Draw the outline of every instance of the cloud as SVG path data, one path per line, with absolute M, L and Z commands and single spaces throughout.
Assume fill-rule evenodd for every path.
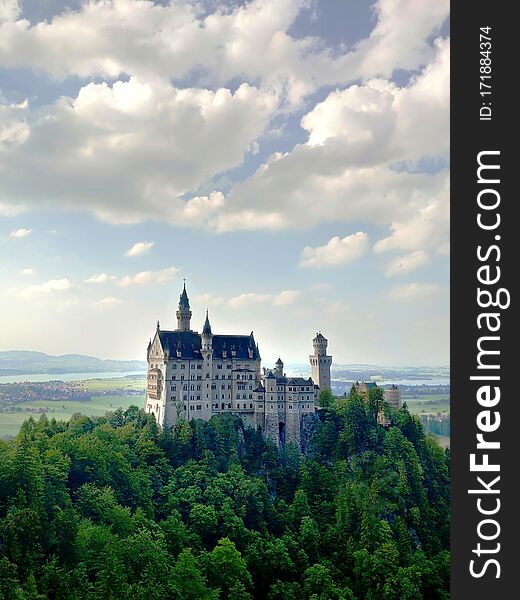
M 124 255 L 128 257 L 132 257 L 141 255 L 146 253 L 154 246 L 154 242 L 143 241 L 145 242 L 138 242 L 133 245 L 130 249 L 126 251 Z
M 32 234 L 32 229 L 20 228 L 12 231 L 9 235 L 10 238 L 22 238 L 27 237 Z
M 30 276 L 35 274 L 36 272 L 34 269 L 30 268 L 26 268 L 20 271 L 20 273 L 21 275 L 26 276 Z
M 140 272 L 134 275 L 128 275 L 124 276 L 117 281 L 117 285 L 123 287 L 127 287 L 135 285 L 143 285 L 155 283 L 161 284 L 170 280 L 180 271 L 177 267 L 170 267 L 161 270 L 153 271 L 149 270 Z
M 60 279 L 53 279 L 41 284 L 33 285 L 27 287 L 16 291 L 16 295 L 21 298 L 30 298 L 35 296 L 46 295 L 53 293 L 59 293 L 71 290 L 74 286 L 70 280 L 66 278 L 62 278 Z
M 289 104 L 294 105 L 321 86 L 380 76 L 389 77 L 395 69 L 414 69 L 429 62 L 433 53 L 430 40 L 448 16 L 449 0 L 378 0 L 374 6 L 376 24 L 370 35 L 347 52 L 326 47 L 323 40 L 316 37 L 295 38 L 289 31 L 296 18 L 312 4 L 307 0 L 254 0 L 229 9 L 220 7 L 212 12 L 204 12 L 198 3 L 172 2 L 164 5 L 130 0 L 83 3 L 79 11 L 68 10 L 46 22 L 31 25 L 25 20 L 15 21 L 16 9 L 6 10 L 6 22 L 0 26 L 0 61 L 7 67 L 31 66 L 62 78 L 72 76 L 115 79 L 124 75 L 178 80 L 188 75 L 197 76 L 209 85 L 223 85 L 237 77 L 249 82 L 260 81 L 262 86 L 274 89 Z
M 429 259 L 429 257 L 427 253 L 423 251 L 417 251 L 407 255 L 398 257 L 397 257 L 390 261 L 387 265 L 385 273 L 385 277 L 390 277 L 407 274 L 415 270 L 419 267 L 427 263 Z
M 439 292 L 439 286 L 435 284 L 427 284 L 411 283 L 406 285 L 396 286 L 390 290 L 389 295 L 390 300 L 399 303 L 409 303 L 411 304 L 430 299 L 430 298 Z
M 409 250 L 436 249 L 447 241 L 449 228 L 449 171 L 442 166 L 448 159 L 449 133 L 449 40 L 436 40 L 434 61 L 405 87 L 380 79 L 332 92 L 301 119 L 302 127 L 309 133 L 307 143 L 297 144 L 290 152 L 273 154 L 251 177 L 233 186 L 211 224 L 218 231 L 257 229 L 280 230 L 294 228 L 305 229 L 324 223 L 363 221 L 390 227 L 396 243 L 380 242 L 376 248 L 381 252 L 385 246 Z M 422 160 L 439 160 L 440 168 L 424 168 Z
M 118 305 L 122 303 L 122 300 L 118 298 L 110 296 L 103 298 L 96 302 L 96 305 L 109 307 Z
M 295 302 L 301 292 L 297 290 L 285 290 L 276 294 L 265 294 L 253 293 L 255 292 L 241 294 L 232 298 L 227 301 L 228 306 L 236 308 L 246 307 L 261 304 L 271 304 L 272 306 L 279 307 L 287 306 Z
M 3 22 L 14 22 L 20 13 L 20 9 L 19 5 L 18 0 L 3 0 L 0 4 L 0 24 Z
M 116 2 L 90 3 L 34 26 L 22 20 L 2 25 L 0 53 L 7 67 L 27 65 L 42 68 L 57 76 L 97 77 L 82 87 L 75 98 L 64 97 L 33 112 L 28 106 L 3 106 L 9 147 L 0 157 L 0 167 L 6 175 L 0 189 L 0 202 L 55 204 L 87 210 L 112 223 L 131 223 L 153 220 L 223 232 L 239 230 L 306 228 L 325 222 L 365 220 L 385 225 L 409 222 L 440 188 L 442 175 L 410 170 L 424 157 L 448 155 L 449 41 L 430 42 L 449 12 L 446 0 L 433 5 L 425 0 L 380 0 L 375 4 L 376 23 L 371 35 L 344 55 L 315 38 L 296 39 L 287 33 L 300 12 L 309 4 L 305 0 L 253 1 L 234 9 L 200 13 L 195 5 L 173 3 L 166 6 L 120 0 Z M 290 152 L 273 154 L 253 175 L 232 186 L 229 194 L 201 192 L 214 177 L 241 165 L 247 153 L 256 152 L 259 138 L 271 130 L 272 119 L 324 84 L 340 86 L 304 116 L 300 124 L 308 133 L 308 143 L 298 144 Z M 399 87 L 385 79 L 397 68 L 413 69 L 427 65 L 407 86 Z M 187 74 L 202 73 L 198 87 L 182 89 L 170 84 Z M 396 44 L 396 14 L 399 22 L 399 40 Z M 109 77 L 112 83 L 99 82 L 99 77 Z M 125 74 L 125 80 L 112 80 Z
M 97 275 L 93 275 L 89 277 L 84 280 L 86 283 L 91 283 L 98 284 L 105 283 L 111 279 L 114 278 L 109 276 L 109 275 L 105 273 L 102 273 Z
M 300 266 L 307 268 L 318 268 L 342 265 L 357 260 L 366 253 L 369 247 L 369 239 L 367 234 L 363 232 L 358 232 L 340 239 L 339 235 L 332 238 L 324 246 L 316 247 L 305 247 L 301 254 Z
M 29 134 L 6 152 L 0 152 L 1 185 L 0 202 L 18 203 L 30 206 L 38 199 L 38 205 L 58 205 L 91 211 L 101 219 L 116 223 L 134 223 L 149 219 L 191 226 L 203 226 L 211 213 L 222 205 L 222 197 L 217 193 L 185 200 L 187 196 L 213 176 L 241 164 L 254 141 L 263 133 L 276 106 L 274 92 L 242 84 L 233 92 L 223 87 L 214 91 L 193 88 L 183 89 L 172 87 L 169 82 L 132 79 L 111 84 L 91 83 L 81 88 L 75 99 L 63 97 L 33 113 L 26 109 L 17 118 L 29 128 Z

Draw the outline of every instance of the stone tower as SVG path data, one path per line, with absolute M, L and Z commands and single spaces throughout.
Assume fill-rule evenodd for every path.
M 283 377 L 284 375 L 284 365 L 280 357 L 278 359 L 275 365 L 275 373 L 276 377 Z
M 311 366 L 311 375 L 314 382 L 321 390 L 327 389 L 331 390 L 331 371 L 332 356 L 327 355 L 327 350 L 328 340 L 319 331 L 313 341 L 314 353 L 309 357 Z
M 191 331 L 190 323 L 192 315 L 189 302 L 188 296 L 186 290 L 185 281 L 184 286 L 180 298 L 177 313 L 176 311 L 177 323 L 177 331 Z

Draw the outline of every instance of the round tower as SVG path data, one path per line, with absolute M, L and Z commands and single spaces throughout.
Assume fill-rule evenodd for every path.
M 178 308 L 176 313 L 177 319 L 177 331 L 191 331 L 190 323 L 192 315 L 190 308 L 189 299 L 186 291 L 185 280 L 182 293 L 181 292 Z
M 309 356 L 311 368 L 312 378 L 315 384 L 322 390 L 327 389 L 331 390 L 331 377 L 330 370 L 332 362 L 332 356 L 327 355 L 327 350 L 328 340 L 319 331 L 313 341 L 313 345 L 314 353 Z

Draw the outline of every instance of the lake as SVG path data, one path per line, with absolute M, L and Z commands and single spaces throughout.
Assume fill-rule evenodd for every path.
M 55 373 L 51 374 L 34 374 L 18 375 L 0 376 L 0 383 L 38 382 L 59 381 L 77 381 L 93 379 L 105 379 L 122 378 L 131 375 L 145 375 L 146 371 L 132 371 L 128 372 L 100 372 L 78 373 L 67 373 L 59 374 Z

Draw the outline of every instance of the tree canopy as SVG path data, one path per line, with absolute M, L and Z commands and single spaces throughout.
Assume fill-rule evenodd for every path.
M 367 402 L 353 391 L 347 399 L 322 398 L 319 426 L 306 457 L 290 446 L 281 451 L 232 415 L 214 417 L 209 421 L 179 421 L 172 430 L 160 431 L 153 418 L 134 407 L 98 418 L 76 415 L 68 422 L 29 419 L 14 440 L 0 443 L 0 597 L 9 600 L 71 600 L 142 599 L 203 600 L 232 599 L 385 600 L 448 599 L 449 591 L 449 454 L 441 449 L 406 408 L 394 411 L 385 407 L 389 424 L 384 427 L 377 423 L 378 397 Z

